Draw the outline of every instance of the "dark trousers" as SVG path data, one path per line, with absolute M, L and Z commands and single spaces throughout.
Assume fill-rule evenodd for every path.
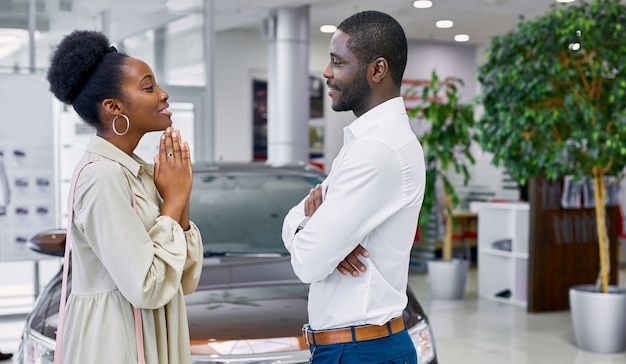
M 311 358 L 310 363 L 317 364 L 354 364 L 358 363 L 381 364 L 418 364 L 417 355 L 412 341 L 407 331 L 403 330 L 391 336 L 378 339 L 339 344 L 321 345 L 310 344 Z

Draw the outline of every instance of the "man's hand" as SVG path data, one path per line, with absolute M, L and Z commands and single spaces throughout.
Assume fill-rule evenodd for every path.
M 370 257 L 369 256 L 369 252 L 360 244 L 341 262 L 340 262 L 336 269 L 345 276 L 349 274 L 356 277 L 362 272 L 366 271 L 366 266 L 360 261 L 359 256 L 366 258 Z
M 366 266 L 361 262 L 359 257 L 367 258 L 369 257 L 369 253 L 363 246 L 359 244 L 343 261 L 339 263 L 336 269 L 345 276 L 349 274 L 355 277 L 361 273 L 366 271 Z M 323 202 L 322 186 L 318 184 L 315 188 L 311 189 L 309 195 L 305 200 L 304 209 L 305 216 L 312 216 Z
M 306 199 L 304 205 L 304 210 L 305 216 L 312 216 L 319 207 L 323 202 L 322 186 L 319 183 L 316 187 L 311 189 L 309 195 Z

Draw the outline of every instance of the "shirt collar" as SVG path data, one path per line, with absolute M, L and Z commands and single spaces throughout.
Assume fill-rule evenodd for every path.
M 128 155 L 111 143 L 103 138 L 98 136 L 93 136 L 90 141 L 86 149 L 89 152 L 97 154 L 103 157 L 119 163 L 126 168 L 136 177 L 137 177 L 142 167 L 148 171 L 150 170 L 149 165 L 134 153 L 132 157 Z
M 406 108 L 402 97 L 395 97 L 384 102 L 376 106 L 365 113 L 344 128 L 344 142 L 347 142 L 358 138 L 358 137 L 377 124 L 382 120 L 389 118 L 391 116 L 406 114 Z

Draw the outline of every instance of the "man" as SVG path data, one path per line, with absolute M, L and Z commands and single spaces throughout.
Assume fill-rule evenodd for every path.
M 402 320 L 402 313 L 407 303 L 406 294 L 409 260 L 425 186 L 425 163 L 421 145 L 411 130 L 400 90 L 407 57 L 407 43 L 403 29 L 391 16 L 379 12 L 367 11 L 353 15 L 340 24 L 330 43 L 330 62 L 324 71 L 334 111 L 352 111 L 357 119 L 344 129 L 344 143 L 326 179 L 287 214 L 283 226 L 283 241 L 290 252 L 293 269 L 303 282 L 310 283 L 308 312 L 309 324 L 304 328 L 305 338 L 310 344 L 313 363 L 386 362 L 390 360 L 407 363 L 417 363 L 416 352 Z

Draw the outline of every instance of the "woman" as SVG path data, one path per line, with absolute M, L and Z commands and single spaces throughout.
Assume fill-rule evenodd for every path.
M 144 62 L 118 52 L 103 34 L 91 31 L 75 31 L 64 38 L 54 52 L 47 76 L 51 90 L 60 101 L 72 105 L 81 118 L 97 129 L 79 165 L 92 160 L 78 175 L 73 206 L 72 271 L 71 294 L 67 301 L 63 345 L 63 363 L 133 363 L 137 361 L 137 348 L 133 306 L 141 309 L 146 363 L 190 363 L 190 346 L 187 319 L 183 295 L 193 292 L 197 288 L 202 266 L 202 243 L 198 229 L 189 219 L 189 198 L 192 185 L 192 175 L 189 146 L 172 126 L 171 113 L 167 108 L 168 94 L 159 87 L 149 66 Z M 154 131 L 164 131 L 153 167 L 133 153 L 143 135 Z

